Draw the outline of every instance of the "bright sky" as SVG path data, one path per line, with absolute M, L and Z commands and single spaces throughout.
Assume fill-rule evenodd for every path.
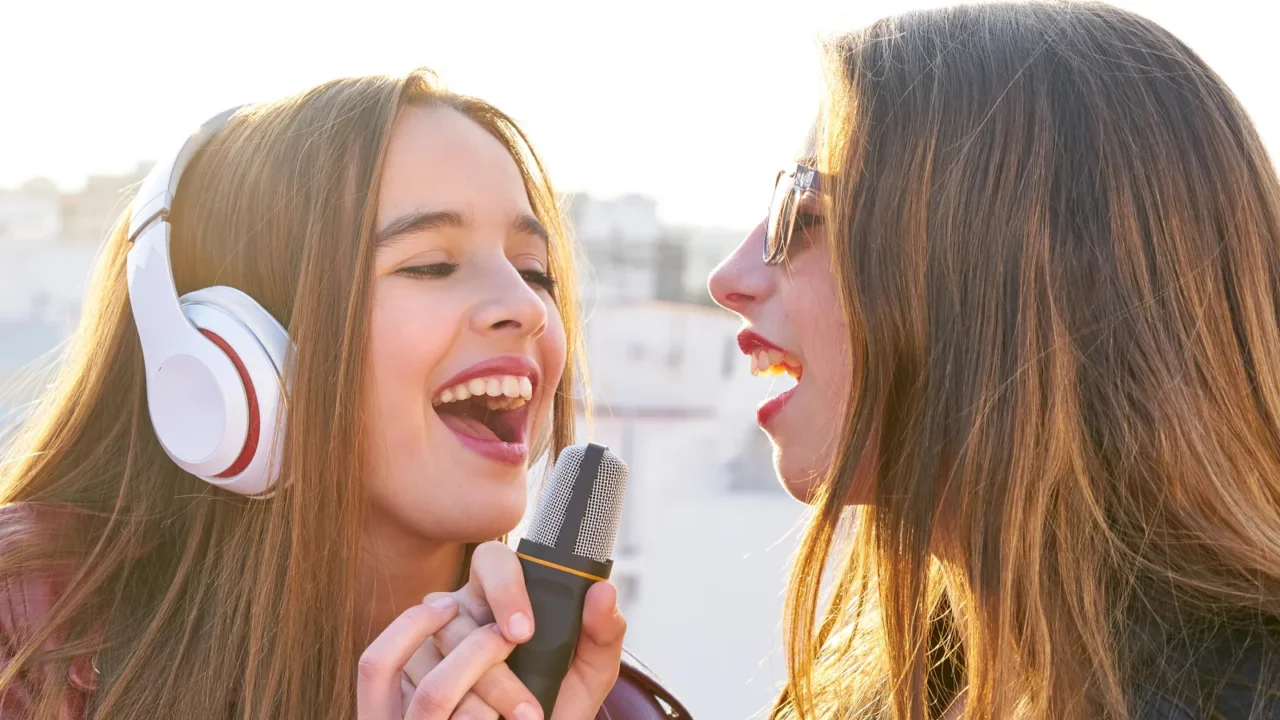
M 33 176 L 43 175 L 72 190 L 89 174 L 122 172 L 158 155 L 207 116 L 234 104 L 280 96 L 337 76 L 432 66 L 452 89 L 485 98 L 514 116 L 531 136 L 561 190 L 585 191 L 606 196 L 638 191 L 656 198 L 667 222 L 745 228 L 764 212 L 772 174 L 798 145 L 816 106 L 819 87 L 815 39 L 898 11 L 942 3 L 917 0 L 824 0 L 768 3 L 649 0 L 642 2 L 500 2 L 355 0 L 341 3 L 284 0 L 222 0 L 194 3 L 154 0 L 10 0 L 0 14 L 0 186 L 13 187 Z M 1272 151 L 1280 157 L 1280 108 L 1273 28 L 1252 0 L 1196 2 L 1118 2 L 1158 21 L 1200 52 L 1239 95 Z M 186 8 L 205 8 L 203 17 Z

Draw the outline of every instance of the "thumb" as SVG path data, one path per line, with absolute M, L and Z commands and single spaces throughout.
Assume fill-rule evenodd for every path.
M 617 606 L 617 590 L 610 582 L 603 581 L 595 584 L 588 591 L 585 599 L 581 631 L 571 671 L 577 674 L 585 690 L 602 702 L 615 683 L 619 672 L 626 629 L 626 622 Z

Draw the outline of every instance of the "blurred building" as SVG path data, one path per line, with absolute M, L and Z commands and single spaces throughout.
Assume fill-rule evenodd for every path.
M 77 322 L 92 265 L 106 232 L 122 208 L 127 187 L 141 179 L 135 173 L 116 177 L 104 176 L 91 178 L 80 192 L 63 193 L 49 180 L 35 179 L 14 190 L 0 190 L 0 436 L 37 392 L 34 383 L 55 358 L 60 345 L 69 335 Z
M 103 240 L 120 214 L 126 209 L 129 191 L 144 178 L 152 164 L 145 163 L 139 165 L 133 172 L 120 175 L 100 175 L 90 176 L 82 189 L 76 192 L 63 194 L 60 199 L 61 230 L 60 241 L 69 244 L 98 244 Z
M 29 181 L 16 190 L 0 190 L 0 252 L 18 248 L 47 246 L 57 241 L 60 231 L 59 191 L 50 180 L 39 178 Z

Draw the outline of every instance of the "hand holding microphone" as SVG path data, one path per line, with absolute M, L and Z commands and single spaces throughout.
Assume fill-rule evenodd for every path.
M 506 664 L 499 663 L 479 678 L 458 709 L 476 710 L 467 716 L 525 720 L 515 709 L 528 701 L 540 705 L 547 720 L 579 720 L 593 717 L 618 677 L 626 624 L 616 606 L 616 589 L 607 580 L 627 477 L 626 465 L 601 445 L 571 446 L 562 452 L 535 509 L 529 528 L 516 553 L 500 542 L 485 543 L 474 551 L 468 584 L 455 594 L 462 611 L 421 648 L 406 667 L 406 674 L 422 678 L 444 658 L 452 655 L 478 627 L 492 622 L 515 647 Z

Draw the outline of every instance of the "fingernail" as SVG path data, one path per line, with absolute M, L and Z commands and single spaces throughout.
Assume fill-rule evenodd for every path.
M 512 716 L 512 720 L 542 720 L 542 714 L 538 707 L 529 703 L 523 703 L 515 708 Z
M 457 603 L 456 598 L 450 594 L 439 594 L 427 597 L 426 602 L 428 605 L 436 609 L 445 610 L 453 608 Z
M 518 612 L 511 616 L 507 623 L 507 631 L 511 639 L 518 642 L 526 640 L 532 635 L 532 623 L 530 619 L 526 614 Z

